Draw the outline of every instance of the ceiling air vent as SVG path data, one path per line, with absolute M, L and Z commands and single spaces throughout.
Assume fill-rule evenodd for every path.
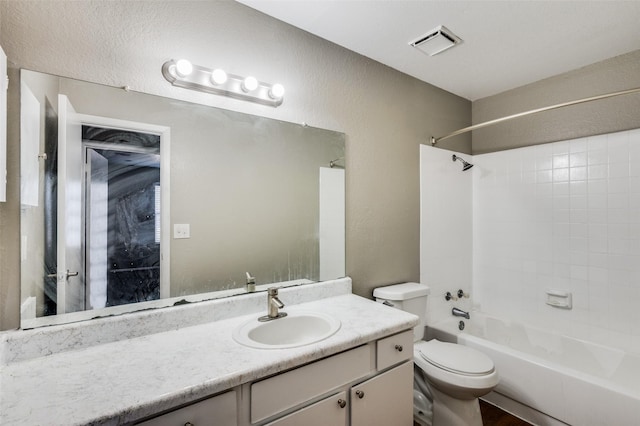
M 431 56 L 433 56 L 446 50 L 462 42 L 462 39 L 461 39 L 444 26 L 439 26 L 410 43 L 410 45 L 424 52 Z

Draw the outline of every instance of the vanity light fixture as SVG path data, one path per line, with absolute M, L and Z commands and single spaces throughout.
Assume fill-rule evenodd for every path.
M 284 88 L 281 84 L 275 83 L 271 88 L 268 94 L 271 98 L 275 100 L 283 98 L 284 94 Z
M 250 92 L 256 90 L 258 86 L 258 82 L 257 79 L 251 76 L 247 76 L 243 81 L 241 87 L 244 92 Z
M 192 64 L 185 59 L 166 61 L 162 67 L 162 72 L 165 79 L 175 86 L 249 101 L 265 105 L 276 107 L 283 103 L 284 87 L 280 84 L 270 84 L 262 82 L 251 76 L 245 77 L 227 73 L 220 69 L 211 69 Z
M 212 73 L 211 78 L 212 82 L 217 85 L 221 85 L 227 82 L 228 78 L 227 74 L 224 70 L 220 69 L 214 69 Z
M 183 59 L 181 59 L 176 62 L 175 67 L 175 71 L 177 75 L 184 78 L 192 74 L 193 70 L 193 66 L 190 61 Z

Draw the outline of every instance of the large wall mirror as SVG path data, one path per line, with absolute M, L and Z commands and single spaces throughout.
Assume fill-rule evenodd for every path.
M 21 70 L 21 307 L 23 328 L 71 321 L 158 306 L 243 294 L 253 289 L 246 285 L 254 280 L 258 291 L 276 282 L 278 286 L 295 285 L 338 278 L 345 275 L 344 223 L 345 200 L 344 177 L 345 136 L 341 133 L 30 71 Z

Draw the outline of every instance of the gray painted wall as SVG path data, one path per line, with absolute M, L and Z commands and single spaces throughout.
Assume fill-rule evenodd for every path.
M 124 1 L 46 2 L 2 1 L 0 5 L 0 41 L 13 68 L 24 68 L 116 86 L 129 86 L 134 90 L 215 106 L 346 133 L 347 241 L 347 274 L 352 277 L 356 294 L 370 296 L 375 286 L 419 279 L 419 146 L 431 136 L 444 134 L 471 124 L 471 105 L 469 101 L 427 84 L 231 1 L 155 2 Z M 283 106 L 275 108 L 174 88 L 160 74 L 161 64 L 170 58 L 187 57 L 197 64 L 223 68 L 234 74 L 252 74 L 267 82 L 281 82 L 287 90 Z M 0 205 L 0 330 L 19 326 L 19 160 L 18 118 L 14 111 L 8 118 L 8 202 Z M 472 140 L 468 135 L 446 144 L 448 149 L 470 153 Z M 16 75 L 13 69 L 9 99 L 11 109 L 17 109 Z
M 631 129 L 640 127 L 640 94 L 631 94 L 546 112 L 473 131 L 473 153 L 478 154 L 506 149 Z M 602 94 L 640 87 L 640 50 L 633 52 L 546 79 L 473 102 L 472 113 L 474 124 L 533 109 Z

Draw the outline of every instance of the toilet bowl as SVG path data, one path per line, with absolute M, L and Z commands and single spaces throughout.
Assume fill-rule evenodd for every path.
M 374 289 L 376 301 L 413 313 L 420 317 L 419 324 L 414 330 L 414 420 L 419 424 L 425 426 L 482 426 L 482 421 L 478 398 L 492 391 L 500 380 L 492 360 L 485 354 L 475 349 L 453 343 L 443 342 L 434 339 L 427 341 L 421 340 L 424 331 L 426 312 L 426 301 L 429 291 L 427 286 L 416 283 L 405 283 Z

